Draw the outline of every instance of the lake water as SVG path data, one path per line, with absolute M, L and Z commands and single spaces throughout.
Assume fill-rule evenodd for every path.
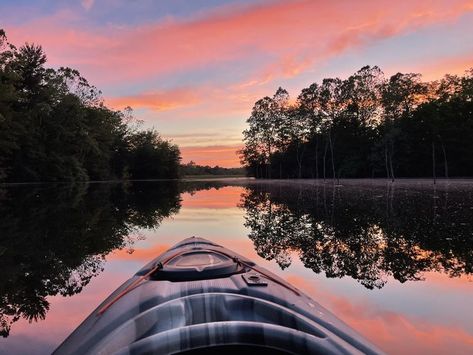
M 0 339 L 0 354 L 48 354 L 60 344 L 101 301 L 151 259 L 182 239 L 194 235 L 209 239 L 248 257 L 279 275 L 304 291 L 382 349 L 389 353 L 473 354 L 473 181 L 440 181 L 434 186 L 431 181 L 397 181 L 393 184 L 381 180 L 343 181 L 338 185 L 309 180 L 262 182 L 235 178 L 235 180 L 171 182 L 101 183 L 85 185 L 32 185 L 0 186 L 0 331 L 5 337 Z

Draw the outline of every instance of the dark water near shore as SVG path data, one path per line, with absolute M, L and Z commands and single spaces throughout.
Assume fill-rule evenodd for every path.
M 32 185 L 0 186 L 0 331 L 6 338 L 0 338 L 0 354 L 49 353 L 110 293 L 148 261 L 183 238 L 195 235 L 217 242 L 255 260 L 306 292 L 388 353 L 473 353 L 473 311 L 471 305 L 473 291 L 473 181 L 440 181 L 434 186 L 431 181 L 404 180 L 391 184 L 384 181 L 343 181 L 337 186 L 311 180 L 270 182 L 233 179 L 226 180 L 176 182 L 104 183 L 81 185 Z

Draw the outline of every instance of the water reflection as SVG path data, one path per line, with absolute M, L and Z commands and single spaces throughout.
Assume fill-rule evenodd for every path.
M 392 277 L 400 281 L 421 280 L 428 271 L 430 276 L 441 274 L 453 277 L 472 274 L 473 248 L 473 185 L 454 184 L 433 188 L 431 184 L 421 186 L 398 183 L 394 185 L 352 183 L 337 187 L 327 184 L 284 182 L 234 181 L 198 181 L 175 183 L 96 184 L 71 186 L 59 185 L 0 187 L 0 263 L 3 273 L 0 283 L 0 331 L 3 336 L 12 333 L 5 346 L 22 343 L 22 337 L 35 333 L 37 329 L 26 330 L 15 340 L 23 323 L 13 325 L 19 319 L 35 320 L 44 319 L 52 301 L 50 317 L 43 322 L 50 333 L 54 326 L 54 307 L 59 301 L 48 296 L 56 295 L 75 296 L 73 300 L 64 301 L 69 305 L 88 292 L 77 295 L 103 269 L 106 255 L 117 249 L 124 250 L 106 259 L 116 264 L 118 279 L 109 271 L 101 282 L 111 284 L 85 302 L 92 304 L 82 314 L 65 308 L 60 314 L 62 328 L 67 322 L 65 314 L 79 314 L 83 317 L 108 294 L 140 266 L 172 244 L 195 233 L 213 240 L 262 263 L 249 245 L 253 243 L 258 254 L 268 260 L 274 260 L 283 268 L 288 267 L 296 253 L 307 268 L 334 278 L 349 276 L 370 289 L 382 288 Z M 359 310 L 350 318 L 345 311 L 333 308 L 359 330 L 371 322 L 362 323 Z M 311 284 L 313 274 L 300 276 L 301 284 Z M 64 338 L 51 336 L 50 351 Z M 67 325 L 67 334 L 78 325 L 79 319 Z M 163 219 L 179 212 L 179 216 L 162 224 Z M 136 256 L 129 256 L 138 240 Z M 411 311 L 402 308 L 398 312 L 407 314 Z M 317 299 L 323 297 L 318 286 Z M 149 242 L 140 239 L 147 234 Z M 405 290 L 412 286 L 402 285 Z
M 345 186 L 297 184 L 291 183 L 267 184 L 262 183 L 245 188 L 240 205 L 245 211 L 245 226 L 251 230 L 249 235 L 259 255 L 268 260 L 276 260 L 283 270 L 291 264 L 291 252 L 297 252 L 304 265 L 317 273 L 323 272 L 330 278 L 349 276 L 358 281 L 368 289 L 383 288 L 390 276 L 401 282 L 421 280 L 425 272 L 432 271 L 441 272 L 453 277 L 473 274 L 473 213 L 471 189 L 452 188 L 447 185 L 442 187 L 422 186 L 365 185 Z
M 49 307 L 47 297 L 59 294 L 65 296 L 69 296 L 79 293 L 90 280 L 102 271 L 105 255 L 116 249 L 132 248 L 133 242 L 140 236 L 135 232 L 140 228 L 157 228 L 164 217 L 177 213 L 180 207 L 178 187 L 174 182 L 147 188 L 143 185 L 99 184 L 66 186 L 50 185 L 33 188 L 29 186 L 18 186 L 0 189 L 0 267 L 2 274 L 0 281 L 0 333 L 4 338 L 9 335 L 12 324 L 22 318 L 30 321 L 44 319 Z

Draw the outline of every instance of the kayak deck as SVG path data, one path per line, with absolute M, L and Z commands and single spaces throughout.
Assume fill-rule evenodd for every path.
M 237 352 L 282 354 L 323 353 L 343 354 L 350 353 L 363 353 L 372 354 L 380 352 L 335 316 L 297 289 L 267 270 L 258 266 L 246 258 L 207 240 L 193 237 L 182 241 L 149 263 L 105 300 L 56 350 L 55 354 L 140 354 L 145 353 L 164 354 L 233 353 Z

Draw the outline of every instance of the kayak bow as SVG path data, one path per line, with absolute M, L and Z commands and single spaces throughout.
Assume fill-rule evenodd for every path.
M 295 354 L 351 354 L 356 353 L 375 354 L 382 353 L 344 323 L 316 302 L 274 274 L 232 251 L 202 238 L 191 237 L 182 241 L 149 263 L 108 297 L 56 350 L 54 354 L 218 354 L 222 353 Z

